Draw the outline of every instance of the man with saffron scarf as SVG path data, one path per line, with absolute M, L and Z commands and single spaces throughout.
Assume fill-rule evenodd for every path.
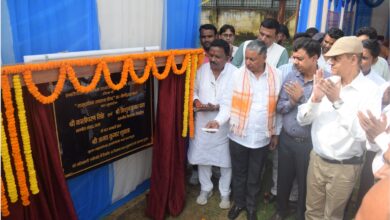
M 220 107 L 220 111 L 214 120 L 209 122 L 206 126 L 208 128 L 218 128 L 230 120 L 229 145 L 232 167 L 232 187 L 234 204 L 228 214 L 229 219 L 235 219 L 243 210 L 247 210 L 247 219 L 258 219 L 256 214 L 260 187 L 261 172 L 268 153 L 268 148 L 275 149 L 277 144 L 278 138 L 281 128 L 281 117 L 276 115 L 276 105 L 281 85 L 280 73 L 275 67 L 266 63 L 267 54 L 267 47 L 262 41 L 254 40 L 247 45 L 245 52 L 245 65 L 236 71 L 224 96 Z

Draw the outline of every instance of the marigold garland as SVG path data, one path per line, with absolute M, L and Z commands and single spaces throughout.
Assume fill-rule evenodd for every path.
M 77 91 L 81 93 L 88 93 L 94 90 L 96 87 L 101 77 L 101 73 L 103 68 L 101 63 L 99 63 L 96 68 L 95 71 L 95 73 L 89 85 L 87 86 L 82 86 L 79 81 L 74 70 L 71 65 L 66 65 L 66 68 L 69 80 L 72 84 L 76 91 Z
M 167 59 L 166 64 L 163 72 L 160 74 L 158 71 L 157 65 L 156 65 L 154 57 L 152 57 L 152 67 L 154 78 L 155 76 L 158 80 L 162 80 L 165 79 L 168 75 L 171 68 L 172 63 L 174 58 L 173 54 L 172 54 L 167 57 Z
M 26 164 L 29 177 L 30 189 L 33 194 L 37 194 L 39 191 L 33 159 L 32 155 L 30 139 L 28 127 L 27 122 L 26 113 L 23 98 L 23 94 L 22 90 L 21 81 L 19 75 L 13 75 L 13 81 L 15 94 L 15 98 L 17 106 L 18 114 L 20 129 L 22 140 L 25 159 Z
M 10 212 L 8 208 L 8 202 L 7 198 L 5 194 L 4 183 L 2 178 L 1 183 L 1 213 L 3 217 L 5 217 L 10 215 Z
M 190 53 L 187 53 L 184 58 L 184 60 L 183 60 L 181 69 L 178 69 L 176 63 L 174 59 L 172 61 L 172 69 L 175 74 L 179 75 L 183 74 L 186 70 L 187 69 L 187 65 L 190 61 L 191 55 Z
M 3 120 L 1 115 L 0 113 L 1 127 L 1 155 L 5 177 L 5 180 L 7 184 L 7 188 L 8 194 L 12 203 L 14 203 L 18 200 L 18 196 L 17 191 L 15 180 L 11 163 L 11 159 L 9 153 L 6 134 L 4 129 Z
M 190 82 L 189 95 L 189 99 L 192 100 L 193 100 L 194 92 L 194 88 L 195 80 L 197 69 L 197 55 L 193 54 L 195 55 L 192 55 L 192 61 L 193 65 L 191 67 L 190 76 L 191 74 Z M 192 101 L 190 102 L 188 106 L 189 106 L 188 112 L 189 114 L 189 128 L 190 138 L 193 138 L 194 136 L 194 118 L 193 105 Z
M 151 58 L 148 58 L 146 63 L 142 77 L 139 78 L 136 73 L 134 69 L 134 64 L 132 60 L 130 58 L 130 62 L 129 69 L 130 75 L 133 81 L 138 84 L 142 84 L 149 78 L 150 72 L 151 66 L 152 68 Z
M 39 101 L 44 104 L 48 104 L 53 102 L 57 99 L 61 92 L 63 88 L 65 82 L 66 76 L 66 68 L 65 66 L 61 66 L 58 80 L 54 90 L 52 94 L 48 96 L 45 96 L 40 93 L 37 87 L 34 83 L 32 78 L 32 74 L 31 70 L 26 70 L 23 75 L 27 88 L 32 95 Z
M 182 137 L 187 137 L 188 127 L 188 117 L 189 109 L 188 107 L 190 102 L 189 101 L 189 97 L 190 81 L 191 61 L 189 61 L 186 66 L 187 67 L 186 72 L 184 98 L 183 117 L 183 124 Z
M 110 75 L 111 75 L 110 71 L 107 64 L 104 62 L 98 64 L 103 66 L 103 72 L 105 80 L 107 84 L 111 89 L 115 90 L 119 90 L 123 88 L 126 85 L 128 77 L 128 73 L 130 63 L 130 59 L 128 59 L 124 62 L 123 67 L 121 74 L 121 78 L 118 84 L 115 84 L 113 83 Z
M 193 50 L 173 50 L 161 52 L 155 52 L 140 54 L 134 54 L 118 56 L 98 58 L 90 58 L 75 60 L 56 61 L 38 64 L 30 64 L 10 66 L 3 67 L 2 72 L 4 75 L 11 74 L 23 73 L 23 78 L 30 93 L 39 101 L 44 104 L 48 104 L 53 102 L 57 99 L 63 88 L 65 80 L 68 77 L 77 92 L 86 93 L 92 91 L 96 86 L 100 78 L 102 70 L 104 73 L 105 79 L 109 87 L 115 90 L 117 90 L 125 85 L 127 76 L 125 76 L 124 71 L 129 71 L 132 81 L 138 84 L 144 83 L 149 77 L 151 68 L 152 69 L 152 73 L 157 79 L 162 80 L 169 74 L 169 67 L 172 69 L 173 73 L 179 75 L 184 73 L 191 58 L 191 54 L 199 55 L 199 60 L 201 60 L 204 55 L 202 49 L 197 49 Z M 48 96 L 42 95 L 34 83 L 32 77 L 32 71 L 38 71 L 54 69 L 59 68 L 58 82 L 52 94 Z M 74 71 L 73 67 L 78 66 L 87 66 L 90 65 L 98 65 L 90 84 L 87 86 L 81 86 Z M 112 83 L 107 65 L 107 64 L 112 62 L 124 62 L 121 78 L 120 82 L 116 85 Z M 142 77 L 138 77 L 134 70 L 134 59 L 146 60 L 147 65 L 145 67 Z M 154 57 L 167 57 L 166 67 L 162 74 L 158 73 Z M 178 70 L 175 60 L 175 55 L 184 55 L 182 67 Z
M 14 164 L 16 170 L 16 174 L 21 197 L 23 206 L 26 206 L 30 204 L 29 197 L 29 192 L 27 187 L 26 178 L 24 170 L 24 166 L 20 151 L 20 148 L 14 115 L 14 109 L 12 101 L 10 84 L 7 75 L 2 75 L 2 95 L 4 103 L 5 109 L 5 115 L 6 115 L 9 134 Z

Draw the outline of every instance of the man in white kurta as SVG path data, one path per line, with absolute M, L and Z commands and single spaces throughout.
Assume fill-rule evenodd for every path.
M 195 115 L 195 135 L 194 139 L 190 140 L 190 145 L 188 153 L 188 159 L 190 163 L 198 165 L 199 179 L 201 186 L 201 192 L 197 199 L 197 203 L 201 205 L 205 205 L 208 199 L 212 194 L 213 184 L 211 180 L 212 171 L 211 170 L 212 166 L 220 167 L 221 171 L 221 176 L 219 182 L 219 189 L 221 196 L 220 208 L 226 209 L 230 207 L 230 199 L 231 165 L 230 155 L 228 141 L 228 124 L 221 126 L 216 133 L 211 133 L 201 130 L 206 126 L 207 122 L 215 118 L 219 111 L 219 105 L 221 101 L 223 93 L 227 90 L 227 86 L 237 68 L 231 64 L 227 62 L 229 57 L 229 53 L 224 54 L 224 46 L 229 51 L 229 46 L 224 40 L 217 40 L 212 43 L 209 51 L 210 63 L 206 63 L 201 66 L 197 73 L 194 94 L 194 104 L 197 111 Z

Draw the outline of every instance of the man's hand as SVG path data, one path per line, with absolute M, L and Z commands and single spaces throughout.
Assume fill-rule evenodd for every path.
M 316 72 L 315 76 L 314 74 L 312 97 L 312 102 L 319 103 L 317 102 L 321 102 L 321 101 L 325 94 L 324 94 L 323 90 L 322 90 L 320 85 L 323 80 L 324 82 L 323 75 L 323 71 L 322 69 L 318 69 Z
M 209 121 L 206 125 L 206 126 L 204 127 L 209 128 L 219 129 L 220 125 L 219 124 L 216 120 L 211 120 L 213 121 Z
M 320 88 L 322 91 L 327 97 L 329 101 L 333 103 L 336 101 L 340 100 L 340 96 L 341 83 L 340 81 L 336 83 L 333 82 L 329 79 L 325 79 L 327 80 L 322 80 L 320 83 Z
M 278 142 L 278 141 L 279 136 L 277 135 L 273 135 L 271 138 L 271 140 L 269 145 L 269 149 L 271 150 L 275 150 L 277 146 Z
M 299 100 L 302 96 L 304 91 L 302 86 L 296 81 L 289 81 L 291 82 L 287 82 L 284 86 L 284 89 L 285 91 L 288 95 L 290 99 L 290 103 L 293 105 L 297 104 Z
M 362 128 L 365 130 L 367 138 L 369 142 L 374 143 L 375 138 L 380 134 L 386 131 L 387 123 L 387 118 L 385 114 L 382 114 L 380 119 L 375 118 L 371 111 L 367 110 L 367 113 L 368 117 L 365 115 L 360 111 L 358 111 L 358 116 L 359 122 Z

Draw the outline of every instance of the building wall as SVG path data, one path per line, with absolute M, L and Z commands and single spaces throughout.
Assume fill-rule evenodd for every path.
M 236 34 L 245 33 L 252 33 L 257 36 L 259 29 L 261 21 L 266 17 L 276 17 L 275 13 L 271 14 L 267 11 L 259 10 L 244 10 L 224 9 L 220 9 L 217 17 L 217 10 L 206 9 L 202 9 L 201 18 L 201 24 L 210 23 L 215 25 L 218 29 L 224 24 L 230 24 L 234 26 L 236 30 Z M 287 25 L 290 31 L 291 36 L 295 31 L 296 15 L 289 18 L 286 15 Z

